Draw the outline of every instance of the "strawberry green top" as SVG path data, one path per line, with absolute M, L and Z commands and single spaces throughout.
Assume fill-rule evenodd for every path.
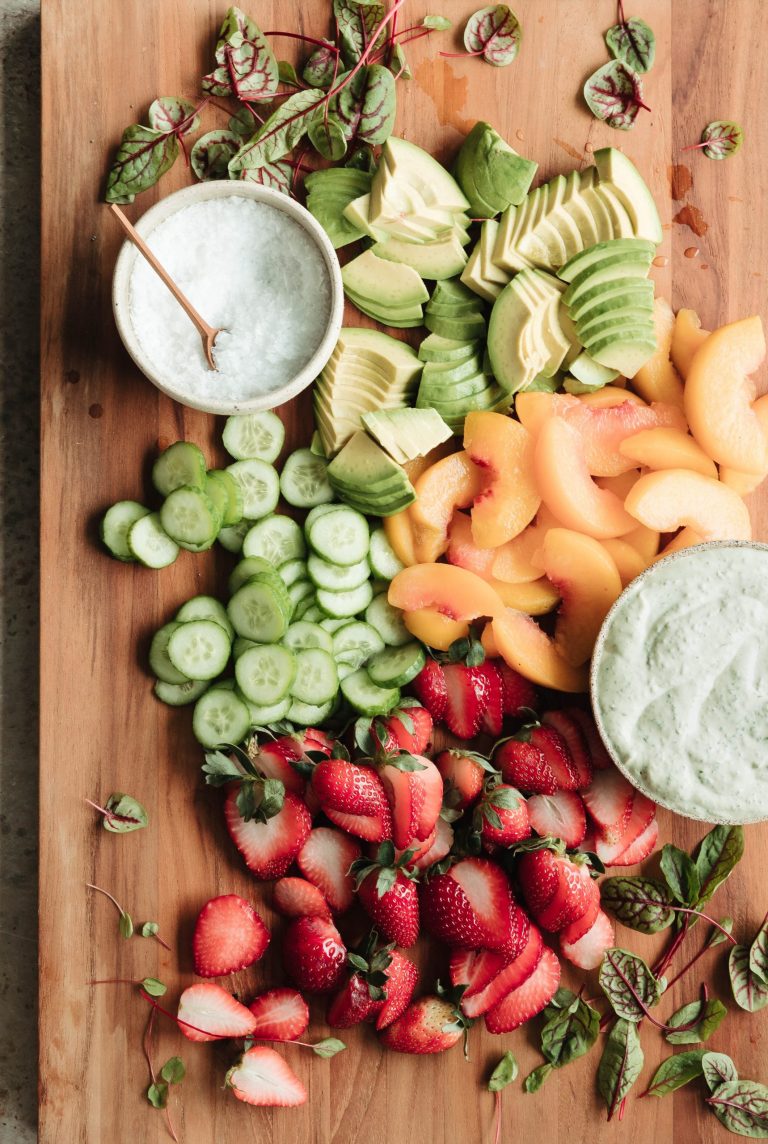
M 598 726 L 609 750 L 630 781 L 659 803 L 694 819 L 743 823 L 768 818 L 768 545 L 728 542 L 696 546 L 661 561 L 628 585 L 605 621 L 592 663 L 592 699 Z

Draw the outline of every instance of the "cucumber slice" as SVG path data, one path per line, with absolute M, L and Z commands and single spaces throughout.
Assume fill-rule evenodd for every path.
M 283 497 L 288 504 L 296 507 L 309 508 L 328 503 L 334 499 L 334 494 L 326 475 L 328 464 L 324 457 L 320 457 L 307 448 L 302 448 L 289 455 L 284 464 L 280 479 L 280 489 Z
M 171 492 L 166 498 L 160 510 L 160 522 L 166 533 L 181 547 L 191 547 L 195 550 L 211 546 L 218 535 L 221 525 L 221 516 L 212 501 L 201 489 L 190 486 L 183 486 Z
M 178 441 L 166 449 L 154 463 L 152 471 L 152 482 L 161 496 L 165 497 L 178 488 L 185 486 L 203 488 L 205 483 L 206 469 L 205 459 L 200 449 L 192 443 L 184 441 Z
M 314 593 L 302 598 L 295 604 L 292 619 L 293 622 L 304 620 L 309 622 L 316 623 L 321 619 L 324 614 L 319 608 L 316 603 L 316 599 Z
M 315 588 L 311 581 L 305 579 L 296 581 L 287 588 L 288 594 L 292 602 L 293 608 L 293 613 L 292 618 L 300 618 L 295 616 L 296 608 L 305 600 L 310 599 L 314 600 L 315 596 Z
M 321 609 L 329 616 L 338 618 L 355 616 L 363 612 L 372 601 L 372 591 L 369 580 L 356 588 L 346 591 L 330 591 L 326 589 L 318 589 L 316 593 L 317 602 Z
M 350 705 L 361 714 L 372 717 L 386 714 L 398 705 L 401 697 L 399 688 L 382 688 L 373 683 L 365 668 L 360 668 L 341 681 L 340 688 L 343 695 Z
M 262 643 L 276 643 L 284 636 L 291 618 L 292 606 L 287 590 L 278 577 L 260 573 L 247 581 L 232 596 L 227 607 L 228 615 L 237 635 Z
M 318 624 L 307 621 L 299 621 L 291 623 L 284 638 L 283 643 L 292 650 L 296 651 L 304 649 L 318 647 L 330 653 L 333 651 L 333 641 L 331 635 Z
M 260 706 L 269 706 L 277 703 L 287 696 L 296 677 L 297 671 L 297 659 L 290 649 L 276 644 L 265 644 L 247 650 L 235 661 L 235 677 L 238 686 L 247 700 Z
M 124 562 L 133 562 L 135 558 L 128 545 L 128 533 L 132 525 L 140 519 L 150 514 L 150 510 L 137 502 L 129 500 L 114 503 L 107 511 L 102 519 L 100 527 L 100 533 L 102 541 L 114 557 Z
M 340 506 L 315 519 L 310 527 L 308 534 L 309 543 L 318 555 L 331 562 L 346 565 L 357 564 L 367 556 L 369 547 L 369 531 L 367 521 L 361 513 L 345 506 Z
M 326 631 L 332 634 L 341 628 L 349 625 L 352 621 L 347 617 L 335 618 L 325 616 L 318 607 L 318 618 L 312 622 L 317 623 Z
M 412 641 L 399 647 L 390 646 L 375 654 L 367 663 L 366 668 L 373 682 L 382 687 L 403 687 L 415 678 L 424 666 L 426 658 L 422 645 L 417 641 Z
M 222 626 L 228 634 L 230 641 L 234 638 L 234 632 L 224 606 L 216 599 L 210 596 L 201 595 L 192 598 L 184 603 L 175 616 L 176 621 L 182 623 L 199 619 L 210 619 Z
M 200 745 L 210 749 L 227 744 L 238 744 L 244 740 L 250 730 L 251 722 L 249 709 L 233 690 L 222 686 L 217 686 L 209 689 L 197 700 L 193 715 L 193 732 Z
M 374 576 L 384 581 L 391 581 L 397 573 L 403 570 L 404 566 L 395 553 L 390 544 L 383 528 L 377 528 L 372 531 L 370 538 L 369 560 L 371 569 Z
M 168 535 L 162 527 L 159 513 L 151 513 L 133 522 L 128 532 L 128 546 L 135 559 L 147 567 L 155 569 L 166 567 L 175 561 L 179 552 L 179 547 Z
M 214 502 L 221 513 L 223 526 L 231 527 L 239 523 L 243 516 L 243 502 L 242 495 L 238 486 L 230 474 L 223 470 L 209 470 L 206 475 L 205 491 Z
M 285 562 L 278 569 L 278 574 L 283 582 L 287 587 L 299 580 L 307 580 L 307 562 L 301 559 L 293 559 Z
M 312 553 L 309 557 L 307 563 L 307 571 L 310 578 L 317 587 L 337 591 L 348 590 L 358 587 L 368 579 L 370 574 L 370 566 L 366 558 L 354 564 L 346 565 L 333 564 Z
M 222 546 L 228 551 L 237 555 L 242 551 L 242 547 L 245 536 L 252 526 L 253 522 L 244 518 L 237 524 L 233 526 L 225 526 L 220 529 L 217 539 Z
M 405 626 L 402 617 L 402 611 L 389 604 L 386 594 L 382 593 L 374 597 L 365 610 L 365 620 L 377 630 L 387 645 L 392 646 L 401 646 L 411 641 L 413 637 Z
M 319 517 L 330 511 L 342 506 L 336 503 L 324 503 L 310 509 L 306 517 L 304 524 L 304 530 L 307 537 L 314 521 Z
M 348 663 L 337 659 L 336 664 L 338 677 L 340 682 L 359 669 L 359 664 Z
M 252 640 L 239 636 L 234 639 L 232 650 L 232 654 L 233 660 L 237 660 L 244 652 L 250 648 L 262 646 Z
M 334 658 L 347 664 L 353 664 L 356 669 L 360 667 L 372 656 L 382 651 L 386 645 L 378 631 L 369 624 L 362 621 L 352 621 L 336 631 L 333 637 L 333 645 L 332 649 Z
M 243 515 L 249 519 L 256 521 L 272 513 L 276 507 L 279 499 L 279 477 L 273 466 L 262 460 L 252 459 L 238 461 L 229 466 L 226 471 L 231 475 L 239 487 L 243 500 Z
M 230 636 L 219 623 L 210 619 L 197 619 L 180 624 L 170 637 L 167 648 L 168 656 L 171 662 L 187 679 L 210 680 L 222 673 L 229 659 L 231 648 Z
M 279 417 L 273 411 L 259 411 L 253 413 L 230 416 L 226 421 L 222 434 L 222 441 L 227 452 L 237 460 L 259 459 L 268 463 L 274 463 L 282 448 L 285 436 L 285 428 Z
M 174 631 L 181 625 L 177 622 L 169 622 L 156 631 L 152 639 L 149 652 L 149 665 L 157 679 L 168 684 L 178 685 L 189 682 L 188 677 L 174 666 L 168 655 L 168 643 Z
M 321 705 L 308 704 L 296 699 L 292 699 L 287 715 L 288 720 L 302 727 L 312 727 L 320 725 L 332 713 L 334 706 L 333 700 Z
M 228 591 L 230 596 L 234 594 L 247 580 L 260 573 L 273 571 L 273 567 L 270 562 L 260 557 L 253 556 L 241 559 L 232 571 L 228 580 Z
M 182 706 L 187 705 L 195 701 L 209 689 L 209 681 L 195 680 L 188 680 L 184 683 L 176 684 L 168 683 L 159 679 L 155 682 L 154 689 L 155 696 L 166 704 L 172 706 Z
M 272 514 L 254 524 L 243 541 L 243 555 L 248 556 L 259 556 L 269 561 L 273 566 L 278 567 L 290 560 L 303 558 L 306 554 L 306 545 L 301 527 L 290 517 L 276 514 Z
M 339 685 L 338 676 L 335 663 L 330 653 L 318 647 L 301 649 L 296 654 L 297 671 L 291 687 L 291 696 L 299 701 L 319 706 L 335 698 Z
M 282 720 L 286 718 L 291 704 L 290 695 L 272 706 L 261 706 L 248 702 L 243 696 L 239 696 L 246 704 L 248 708 L 252 727 L 264 727 Z

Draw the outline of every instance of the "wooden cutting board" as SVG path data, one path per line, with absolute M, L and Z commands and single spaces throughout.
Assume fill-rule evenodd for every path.
M 222 589 L 232 560 L 226 553 L 186 554 L 162 573 L 116 563 L 99 548 L 96 522 L 115 499 L 150 497 L 149 464 L 158 447 L 183 437 L 201 444 L 211 464 L 225 461 L 218 439 L 223 421 L 174 405 L 138 373 L 120 344 L 111 314 L 109 285 L 121 235 L 101 200 L 107 164 L 125 125 L 142 118 L 155 95 L 197 95 L 226 6 L 199 0 L 43 0 L 42 459 L 42 566 L 40 997 L 40 1138 L 43 1144 L 129 1144 L 167 1140 L 164 1118 L 143 1099 L 149 1076 L 140 1048 L 148 1007 L 128 985 L 87 986 L 91 978 L 158 976 L 169 984 L 169 1005 L 192 979 L 189 939 L 197 910 L 213 894 L 235 890 L 268 906 L 270 890 L 251 881 L 224 833 L 219 797 L 203 787 L 189 713 L 155 703 L 145 661 L 150 635 L 193 593 Z M 624 148 L 652 187 L 664 224 L 666 266 L 655 271 L 660 290 L 675 306 L 694 306 L 707 326 L 766 310 L 768 231 L 763 205 L 768 169 L 764 108 L 768 89 L 762 0 L 639 0 L 635 7 L 657 32 L 657 62 L 645 85 L 650 107 L 629 135 L 610 131 L 587 114 L 579 92 L 587 75 L 607 59 L 601 33 L 615 20 L 612 0 L 515 0 L 524 35 L 519 60 L 502 70 L 475 59 L 440 59 L 438 49 L 459 50 L 459 35 L 439 34 L 408 49 L 414 79 L 399 84 L 397 131 L 449 161 L 476 118 L 487 118 L 522 152 L 538 161 L 542 179 L 589 163 L 592 149 L 608 144 Z M 368 1029 L 347 1032 L 348 1052 L 328 1062 L 294 1047 L 285 1053 L 307 1084 L 311 1099 L 301 1110 L 250 1110 L 221 1089 L 233 1052 L 226 1046 L 193 1046 L 163 1021 L 154 1060 L 182 1053 L 188 1077 L 171 1101 L 180 1138 L 189 1144 L 307 1141 L 474 1144 L 492 1139 L 493 1101 L 483 1082 L 504 1048 L 513 1048 L 524 1076 L 539 1060 L 534 1024 L 502 1039 L 474 1029 L 470 1064 L 458 1050 L 433 1059 L 384 1054 Z M 504 1095 L 503 1138 L 582 1141 L 723 1141 L 726 1136 L 694 1086 L 662 1101 L 629 1099 L 624 1124 L 607 1126 L 595 1089 L 598 1050 L 550 1079 L 539 1095 L 523 1096 L 518 1083 Z M 715 901 L 717 913 L 734 915 L 738 933 L 748 933 L 764 914 L 768 828 L 750 827 L 745 860 Z M 712 1042 L 752 1077 L 768 1059 L 768 1015 L 732 1011 Z M 114 790 L 128 790 L 149 809 L 151 828 L 125 837 L 106 834 L 82 799 L 104 799 Z M 681 151 L 711 119 L 732 117 L 744 124 L 747 142 L 739 156 L 721 164 Z M 327 5 L 265 0 L 249 9 L 262 27 L 326 34 Z M 137 921 L 157 919 L 174 952 L 145 939 L 122 940 L 111 904 L 84 888 L 94 882 L 114 894 Z M 312 424 L 307 397 L 282 410 L 291 446 L 308 442 Z M 705 832 L 702 826 L 663 814 L 660 839 L 689 847 Z M 642 1028 L 647 1078 L 668 1049 L 656 1029 Z M 687 167 L 693 183 L 680 202 L 671 199 L 670 170 L 676 161 Z M 275 956 L 236 982 L 244 993 L 274 978 Z M 767 489 L 751 498 L 756 535 L 768 540 Z M 663 942 L 620 931 L 620 941 L 650 957 Z M 725 998 L 722 946 L 703 969 Z M 689 204 L 707 228 L 700 236 L 671 219 Z M 473 5 L 447 0 L 436 6 L 461 28 Z M 160 185 L 163 196 L 191 180 L 181 161 Z M 696 994 L 693 980 L 659 1007 L 663 1016 Z M 413 0 L 399 22 L 406 27 L 431 9 Z M 135 218 L 158 198 L 150 191 L 128 212 Z M 325 1035 L 320 1006 L 313 1011 L 312 1034 Z M 222 113 L 208 112 L 206 129 L 224 125 Z M 445 974 L 445 959 L 434 956 L 428 972 Z

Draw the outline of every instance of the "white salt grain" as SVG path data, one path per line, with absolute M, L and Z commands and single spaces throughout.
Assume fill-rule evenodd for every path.
M 130 279 L 129 302 L 131 321 L 143 350 L 155 370 L 179 396 L 214 397 L 224 400 L 245 400 L 277 389 L 292 379 L 311 358 L 323 338 L 329 319 L 331 302 L 329 274 L 321 252 L 308 232 L 285 212 L 266 204 L 235 195 L 189 205 L 156 226 L 147 239 L 150 247 L 204 319 L 221 330 L 213 349 L 218 371 L 208 369 L 198 331 L 145 259 L 137 257 Z

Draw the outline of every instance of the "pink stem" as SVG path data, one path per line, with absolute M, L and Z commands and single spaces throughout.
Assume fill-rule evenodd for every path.
M 287 38 L 311 44 L 321 48 L 325 48 L 338 54 L 340 49 L 335 45 L 306 35 L 290 32 L 268 31 L 263 34 L 267 37 L 274 37 Z
M 494 1140 L 494 1144 L 500 1144 L 501 1128 L 501 1091 L 497 1090 L 495 1094 L 495 1102 L 496 1120 Z
M 473 52 L 468 51 L 451 53 L 449 52 L 439 52 L 439 56 L 446 58 L 461 58 L 482 56 L 486 48 L 481 49 Z
M 107 891 L 93 884 L 86 883 L 86 887 L 91 889 L 107 897 L 115 906 L 121 915 L 125 915 L 125 912 L 117 900 Z
M 180 1018 L 161 1006 L 141 987 L 139 991 L 143 998 L 147 1001 L 160 1013 L 177 1023 L 177 1025 L 183 1025 L 213 1039 L 219 1039 L 224 1040 L 232 1038 L 226 1035 L 214 1033 L 200 1028 Z
M 355 65 L 338 87 L 334 87 L 328 92 L 327 99 L 329 100 L 350 83 L 354 77 L 367 62 L 368 58 L 372 52 L 379 35 L 395 16 L 397 12 L 404 4 L 406 0 L 395 0 L 394 4 L 379 23 L 372 33 L 370 42 Z

